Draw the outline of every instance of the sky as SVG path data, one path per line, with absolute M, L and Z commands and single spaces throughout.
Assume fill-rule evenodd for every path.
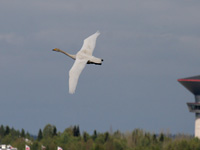
M 94 130 L 102 132 L 119 130 L 125 132 L 140 128 L 152 133 L 168 132 L 175 134 L 181 133 L 194 135 L 195 114 L 189 112 L 185 102 L 194 102 L 194 96 L 179 83 L 176 79 L 200 75 L 200 14 L 200 1 L 194 0 L 127 0 L 123 1 L 119 0 L 40 0 L 29 1 L 25 0 L 0 0 L 0 110 L 0 123 L 21 130 L 22 128 L 32 134 L 37 134 L 39 130 L 49 123 L 56 126 L 58 131 L 62 131 L 70 126 L 79 125 L 81 130 L 92 134 Z M 59 48 L 74 55 L 80 50 L 84 39 L 97 31 L 101 33 L 97 40 L 94 56 L 105 59 L 102 65 L 87 65 L 80 76 L 75 95 L 68 94 L 68 72 L 75 61 L 60 53 L 53 52 L 52 48 Z

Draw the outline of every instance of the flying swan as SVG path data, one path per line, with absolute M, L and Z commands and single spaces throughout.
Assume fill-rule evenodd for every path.
M 71 94 L 75 93 L 75 91 L 78 81 L 80 75 L 86 64 L 90 64 L 101 65 L 103 60 L 103 59 L 92 56 L 94 48 L 95 48 L 96 42 L 97 37 L 101 34 L 100 33 L 98 30 L 97 32 L 90 36 L 84 40 L 83 45 L 79 52 L 75 55 L 72 55 L 65 52 L 57 48 L 54 48 L 53 51 L 59 52 L 63 53 L 68 56 L 75 60 L 75 61 L 72 67 L 69 72 L 69 93 Z

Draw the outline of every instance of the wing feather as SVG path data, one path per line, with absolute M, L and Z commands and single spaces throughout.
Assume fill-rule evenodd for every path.
M 80 51 L 85 53 L 89 55 L 92 55 L 94 49 L 96 45 L 96 41 L 97 37 L 101 34 L 100 33 L 98 30 L 97 32 L 90 36 L 84 40 L 83 45 Z
M 87 60 L 81 59 L 76 59 L 72 67 L 69 72 L 69 93 L 71 94 L 75 93 L 75 91 L 78 81 L 79 77 L 87 62 Z

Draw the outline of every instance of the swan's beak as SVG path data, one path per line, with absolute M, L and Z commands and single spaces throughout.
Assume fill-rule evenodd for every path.
M 58 52 L 60 51 L 56 48 L 52 49 L 52 51 L 54 51 Z

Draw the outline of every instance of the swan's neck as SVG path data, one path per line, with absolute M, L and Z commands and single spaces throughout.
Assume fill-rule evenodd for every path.
M 76 55 L 72 55 L 66 52 L 59 49 L 55 50 L 58 52 L 60 52 L 66 55 L 75 60 L 76 59 Z

